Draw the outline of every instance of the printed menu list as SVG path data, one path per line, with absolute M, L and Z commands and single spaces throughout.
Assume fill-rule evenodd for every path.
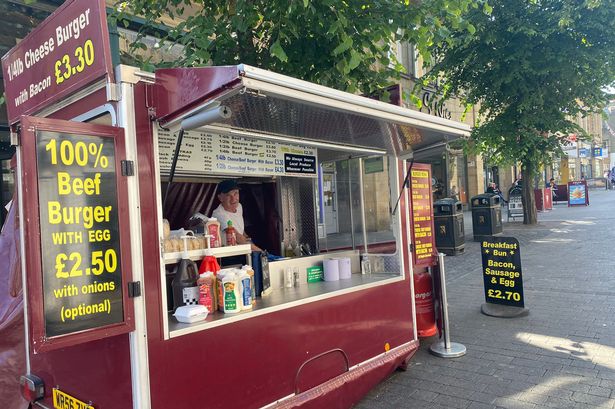
M 267 176 L 299 176 L 316 177 L 317 162 L 316 149 L 308 146 L 284 144 L 278 142 L 244 137 L 210 133 L 206 132 L 191 132 L 185 131 L 178 158 L 176 169 L 176 174 L 197 175 L 206 173 L 221 174 L 245 174 Z M 162 173 L 169 173 L 176 145 L 177 136 L 169 131 L 158 129 L 158 138 L 160 168 Z
M 414 164 L 411 173 L 411 192 L 412 212 L 414 252 L 413 253 L 415 265 L 430 265 L 434 261 L 435 255 L 435 239 L 433 235 L 433 214 L 431 194 L 431 179 L 429 165 Z

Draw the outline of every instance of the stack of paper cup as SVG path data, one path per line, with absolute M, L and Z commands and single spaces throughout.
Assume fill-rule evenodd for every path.
M 351 263 L 350 258 L 340 258 L 339 260 L 338 258 L 339 266 L 339 278 L 342 279 L 350 279 L 351 277 Z
M 339 259 L 326 259 L 323 261 L 324 279 L 326 281 L 338 281 L 340 277 L 339 270 Z

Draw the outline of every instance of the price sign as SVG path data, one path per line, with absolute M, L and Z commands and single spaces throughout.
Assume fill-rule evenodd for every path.
M 282 176 L 317 177 L 317 152 L 315 148 L 302 145 L 294 145 L 240 136 L 232 136 L 207 132 L 185 131 L 176 169 L 176 175 L 200 175 L 209 174 L 267 176 L 274 175 Z M 166 175 L 170 170 L 176 144 L 176 135 L 158 127 L 158 142 L 161 173 Z
M 436 255 L 435 238 L 433 234 L 434 229 L 433 212 L 431 185 L 431 166 L 427 164 L 419 164 L 415 163 L 410 171 L 411 200 L 412 222 L 413 252 L 414 266 L 424 265 L 423 266 L 433 265 Z
M 112 77 L 111 57 L 106 17 L 105 4 L 103 0 L 84 1 L 68 0 L 15 47 L 1 58 L 9 123 L 15 123 L 21 115 L 37 112 L 52 103 L 106 76 Z
M 46 337 L 53 337 L 122 322 L 124 318 L 118 213 L 118 201 L 115 166 L 115 147 L 113 138 L 48 131 L 37 131 L 36 136 L 36 149 L 39 195 L 44 322 Z
M 524 308 L 524 302 L 520 250 L 518 239 L 508 237 L 496 237 L 492 236 L 487 238 L 481 242 L 481 246 L 485 299 L 487 303 L 499 304 Z

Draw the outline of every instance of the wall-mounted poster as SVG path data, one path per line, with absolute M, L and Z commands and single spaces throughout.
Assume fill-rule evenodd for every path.
M 589 198 L 587 186 L 586 181 L 573 181 L 568 183 L 568 193 L 569 191 L 568 200 L 568 206 L 585 206 L 589 205 Z

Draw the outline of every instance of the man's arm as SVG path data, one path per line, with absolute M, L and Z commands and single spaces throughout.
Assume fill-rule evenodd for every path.
M 259 247 L 252 243 L 249 239 L 249 237 L 244 234 L 242 234 L 236 233 L 236 236 L 237 244 L 251 244 L 251 247 L 252 251 L 263 251 Z

